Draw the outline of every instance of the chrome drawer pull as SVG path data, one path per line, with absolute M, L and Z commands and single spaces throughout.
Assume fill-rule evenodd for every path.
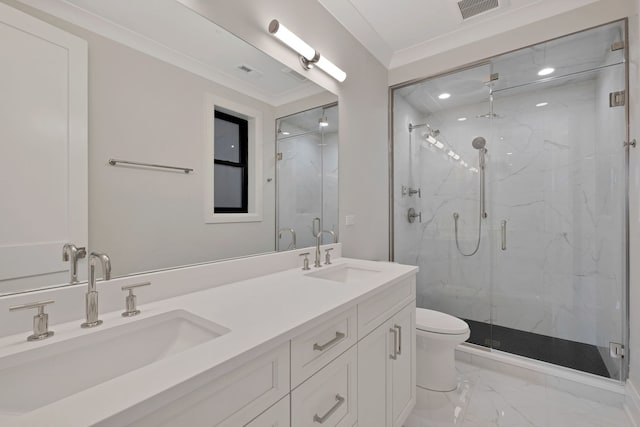
M 317 343 L 316 342 L 313 346 L 313 350 L 322 351 L 323 351 L 334 344 L 345 338 L 345 334 L 341 332 L 336 332 L 335 336 L 336 337 L 326 343 L 321 345 Z
M 398 330 L 398 339 L 397 354 L 400 355 L 402 354 L 402 327 L 398 325 L 394 325 L 394 328 Z
M 506 251 L 507 249 L 507 221 L 502 219 L 501 224 L 501 247 L 502 251 Z
M 390 354 L 390 358 L 396 361 L 398 352 L 397 353 L 398 341 L 398 333 L 396 328 L 391 328 L 389 331 L 394 334 L 393 335 L 393 354 Z
M 314 423 L 317 423 L 322 424 L 326 422 L 340 407 L 345 402 L 345 398 L 343 397 L 338 394 L 336 394 L 335 399 L 336 399 L 336 403 L 334 405 L 325 415 L 321 416 L 317 414 L 314 415 L 313 419 Z

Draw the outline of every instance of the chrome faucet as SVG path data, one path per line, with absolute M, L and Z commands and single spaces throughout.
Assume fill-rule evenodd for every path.
M 70 284 L 78 283 L 78 260 L 86 257 L 86 249 L 83 247 L 79 248 L 75 245 L 71 243 L 67 243 L 63 245 L 62 256 L 62 260 L 65 262 L 70 262 Z
M 337 236 L 334 231 L 330 230 L 320 230 L 316 235 L 316 247 L 315 256 L 314 267 L 320 267 L 322 266 L 321 261 L 321 253 L 320 251 L 321 237 L 323 233 L 327 233 L 332 235 L 333 237 L 333 243 L 337 243 Z
M 292 237 L 292 249 L 296 249 L 296 244 L 297 246 L 296 239 L 296 234 L 295 229 L 291 228 L 283 228 L 279 230 L 279 232 L 278 236 L 281 240 L 283 231 L 288 231 L 291 233 Z
M 111 276 L 111 264 L 110 259 L 107 254 L 102 253 L 92 252 L 89 256 L 89 272 L 88 291 L 86 294 L 86 321 L 80 325 L 83 328 L 90 328 L 102 324 L 102 320 L 98 320 L 98 293 L 96 289 L 96 278 L 95 269 L 98 262 L 101 264 L 104 280 L 110 280 Z

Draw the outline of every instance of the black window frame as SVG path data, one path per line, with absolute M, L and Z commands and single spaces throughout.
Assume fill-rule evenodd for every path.
M 214 144 L 214 165 L 223 165 L 242 169 L 242 186 L 241 207 L 215 207 L 215 195 L 214 198 L 214 213 L 248 213 L 248 120 L 230 114 L 215 110 L 214 115 L 214 119 L 219 119 L 239 125 L 239 158 L 240 162 L 235 162 L 216 159 L 215 142 L 215 132 L 214 135 L 214 141 L 211 142 Z M 215 190 L 215 182 L 214 184 L 214 192 Z

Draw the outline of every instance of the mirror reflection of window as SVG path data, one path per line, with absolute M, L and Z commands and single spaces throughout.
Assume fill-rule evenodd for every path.
M 214 213 L 248 213 L 248 121 L 239 117 L 215 110 L 214 141 Z

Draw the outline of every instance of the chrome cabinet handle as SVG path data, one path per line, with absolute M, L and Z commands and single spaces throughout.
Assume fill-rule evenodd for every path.
M 391 359 L 396 360 L 398 352 L 397 353 L 398 343 L 398 336 L 397 329 L 395 328 L 390 328 L 390 330 L 389 330 L 393 335 L 393 352 L 390 356 Z
M 397 354 L 400 355 L 402 354 L 402 327 L 398 325 L 394 325 L 394 328 L 397 329 L 398 333 L 397 348 Z
M 313 418 L 314 423 L 322 424 L 326 422 L 345 402 L 345 398 L 336 393 L 335 398 L 336 402 L 333 406 L 327 413 L 322 416 L 315 414 Z
M 329 341 L 324 344 L 320 344 L 316 343 L 313 346 L 313 350 L 322 351 L 323 351 L 334 344 L 345 338 L 346 336 L 344 333 L 340 332 L 336 332 L 335 337 Z
M 54 303 L 53 299 L 45 301 L 37 302 L 8 307 L 10 311 L 13 311 L 29 309 L 36 309 L 38 310 L 37 314 L 33 317 L 33 334 L 27 337 L 27 341 L 36 341 L 48 338 L 54 335 L 54 332 L 48 330 L 48 314 L 44 312 L 45 306 Z
M 501 224 L 501 247 L 502 251 L 506 251 L 507 247 L 507 221 L 502 219 Z

